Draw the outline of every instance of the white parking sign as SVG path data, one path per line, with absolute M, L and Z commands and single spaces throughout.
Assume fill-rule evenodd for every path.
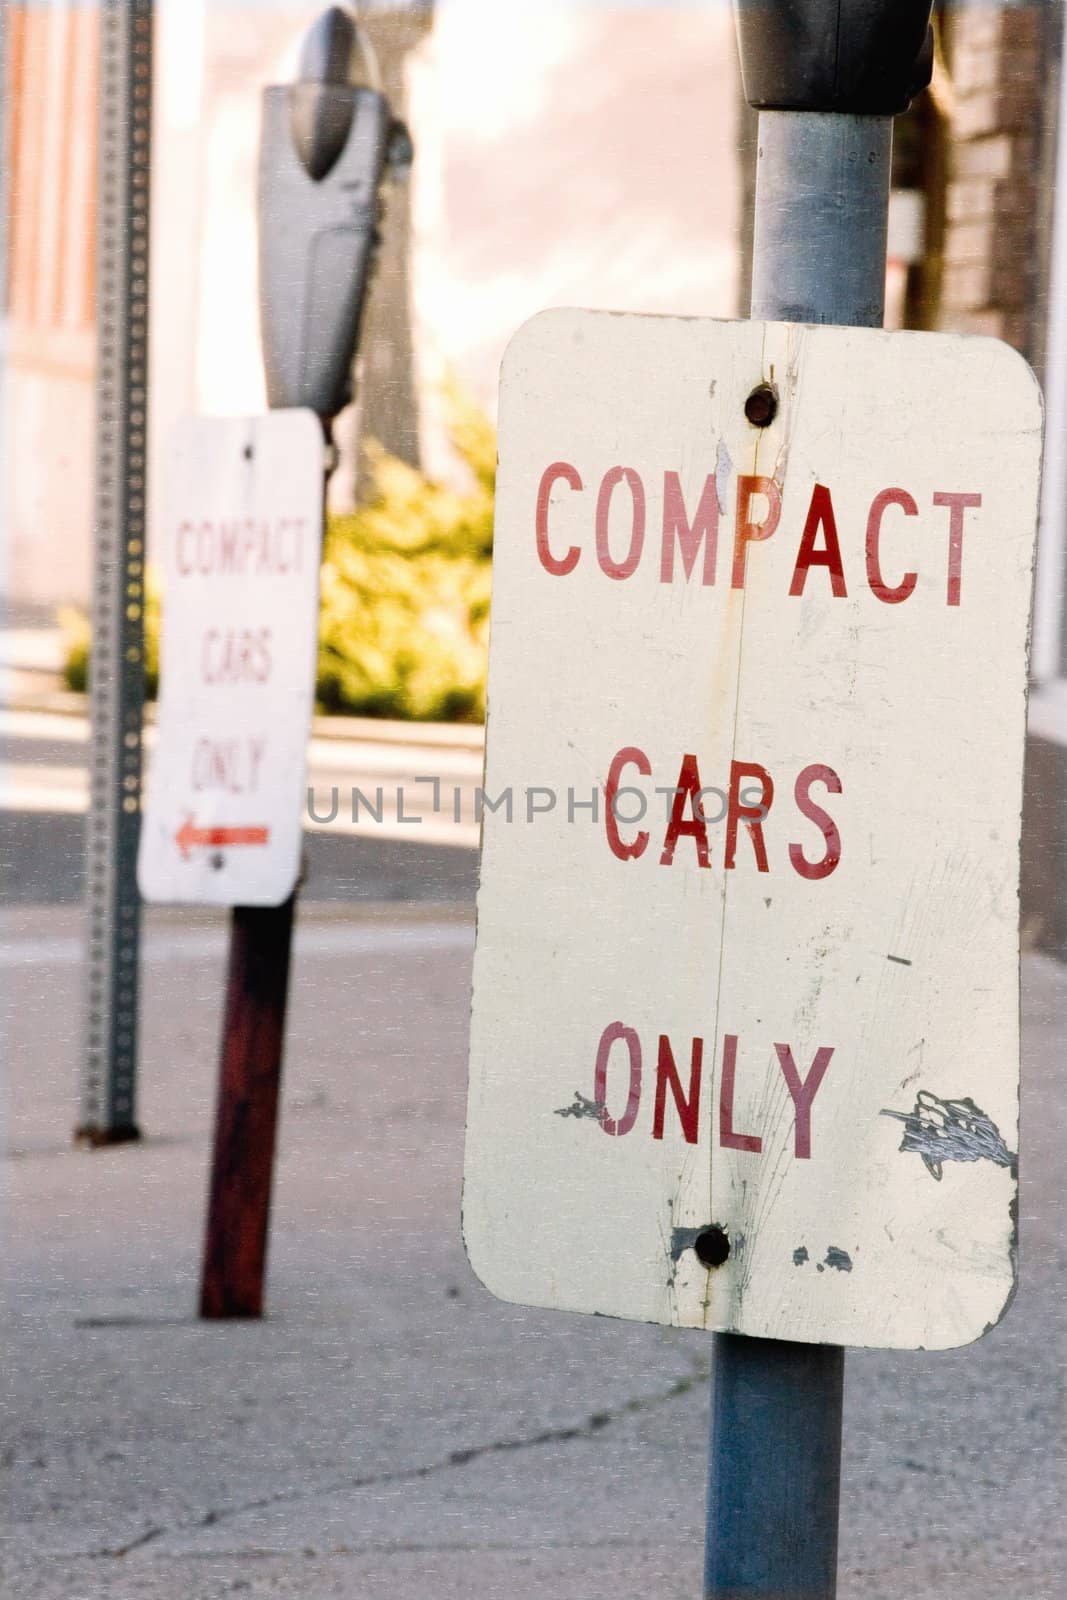
M 526 324 L 509 347 L 502 376 L 484 833 L 474 984 L 464 1229 L 473 1267 L 496 1294 L 519 1302 L 809 1342 L 937 1348 L 971 1341 L 1002 1315 L 1014 1282 L 1018 1075 L 1018 866 L 1028 630 L 1040 451 L 1040 398 L 1030 370 L 1008 347 L 982 338 L 555 311 Z
M 163 628 L 158 732 L 137 870 L 142 892 L 148 900 L 228 905 L 275 905 L 289 896 L 299 872 L 308 734 L 313 710 L 322 516 L 323 442 L 320 424 L 311 411 L 293 409 L 253 418 L 189 419 L 176 430 L 169 449 L 163 541 Z

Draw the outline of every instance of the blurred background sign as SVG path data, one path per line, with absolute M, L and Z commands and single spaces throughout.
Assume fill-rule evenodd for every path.
M 307 747 L 311 722 L 317 628 L 323 468 L 322 429 L 312 411 L 272 411 L 257 418 L 187 419 L 172 435 L 167 470 L 166 518 L 161 530 L 168 604 L 164 634 L 157 744 L 142 831 L 138 876 L 146 900 L 222 905 L 279 905 L 297 881 L 300 859 Z

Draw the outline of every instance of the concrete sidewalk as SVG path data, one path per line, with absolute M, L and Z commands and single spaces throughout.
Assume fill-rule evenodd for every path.
M 193 1319 L 213 1096 L 225 934 L 219 918 L 149 913 L 146 941 L 141 1145 L 93 1153 L 71 1150 L 80 1025 L 78 912 L 67 906 L 10 913 L 0 943 L 6 1021 L 7 1143 L 2 1204 L 5 1262 L 2 1591 L 6 1600 L 211 1600 L 222 1595 L 538 1600 L 693 1600 L 699 1595 L 709 1341 L 699 1334 L 523 1310 L 494 1302 L 470 1274 L 458 1235 L 471 920 L 465 907 L 420 906 L 306 911 L 298 934 L 267 1319 L 261 1324 L 203 1326 Z M 1063 969 L 1037 956 L 1027 959 L 1022 1291 L 1008 1320 L 977 1347 L 941 1355 L 849 1355 L 840 1600 L 998 1600 L 1006 1592 L 1038 1600 L 1062 1593 L 1065 1568 L 1061 1368 L 1064 1349 L 1063 1067 L 1067 980 Z

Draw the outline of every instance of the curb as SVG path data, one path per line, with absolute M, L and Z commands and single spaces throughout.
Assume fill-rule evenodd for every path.
M 484 748 L 484 725 L 437 723 L 318 714 L 312 718 L 311 738 L 321 740 L 458 748 L 480 753 Z M 70 691 L 54 691 L 16 694 L 3 702 L 3 709 L 12 712 L 37 713 L 86 718 L 89 713 L 89 699 L 87 695 Z M 145 722 L 150 725 L 155 723 L 156 710 L 154 701 L 145 704 Z

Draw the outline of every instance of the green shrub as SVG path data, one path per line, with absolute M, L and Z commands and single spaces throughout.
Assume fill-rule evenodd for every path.
M 85 613 L 74 607 L 64 607 L 59 611 L 58 620 L 64 640 L 63 681 L 69 690 L 85 693 L 88 687 L 91 646 L 91 624 Z M 145 651 L 145 693 L 148 698 L 155 698 L 158 691 L 161 600 L 159 586 L 153 571 L 148 571 L 145 588 L 144 645 Z
M 485 417 L 453 395 L 451 427 L 456 447 L 470 471 L 471 486 L 462 493 L 433 481 L 374 446 L 370 447 L 373 493 L 354 515 L 329 519 L 324 550 L 317 692 L 322 709 L 375 716 L 430 720 L 477 721 L 485 716 L 485 678 L 496 453 L 494 432 Z
M 328 518 L 322 564 L 317 699 L 323 711 L 414 720 L 481 721 L 485 711 L 485 682 L 496 456 L 495 432 L 485 415 L 454 391 L 449 395 L 452 438 L 469 474 L 469 486 L 460 492 L 433 480 L 370 444 L 371 495 L 356 514 Z M 66 637 L 65 678 L 69 688 L 85 690 L 90 646 L 89 624 L 83 614 L 69 611 L 60 616 Z M 146 692 L 154 696 L 158 682 L 160 598 L 157 586 L 149 581 L 146 608 Z
M 90 654 L 91 629 L 88 617 L 79 608 L 65 607 L 59 611 L 58 620 L 63 639 L 64 655 L 62 674 L 65 686 L 72 691 L 83 693 L 87 691 Z

